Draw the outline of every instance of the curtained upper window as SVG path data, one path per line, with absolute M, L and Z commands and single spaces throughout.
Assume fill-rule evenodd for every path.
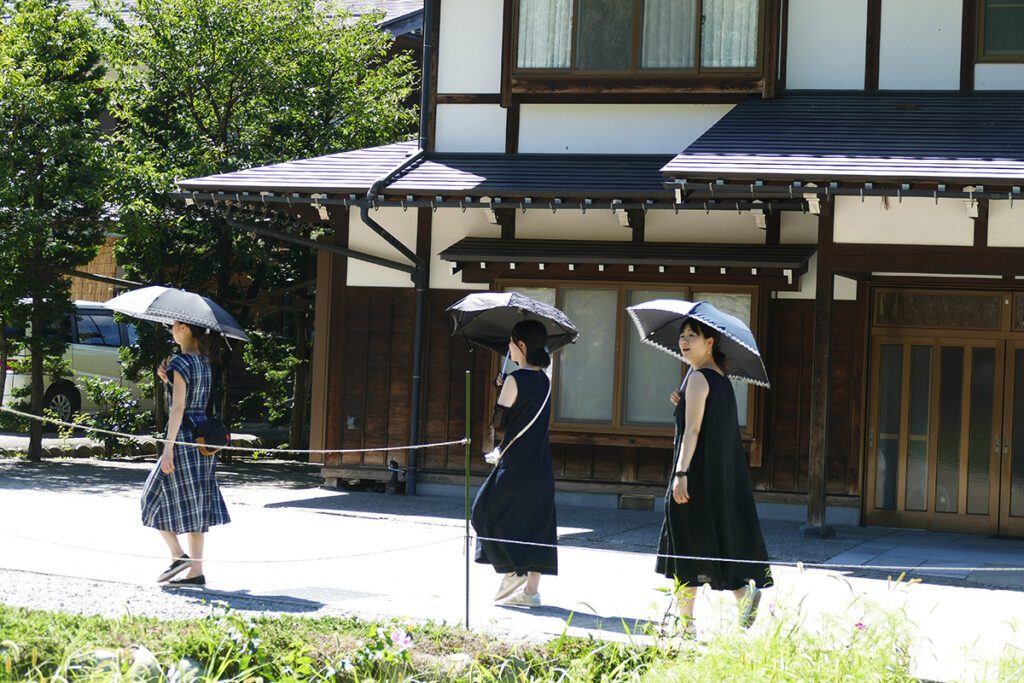
M 979 62 L 1024 62 L 1024 0 L 983 0 L 980 4 L 979 41 Z
M 517 7 L 516 69 L 518 73 L 537 71 L 585 75 L 654 75 L 664 71 L 721 74 L 731 72 L 750 73 L 759 72 L 762 0 L 577 0 L 519 0 Z

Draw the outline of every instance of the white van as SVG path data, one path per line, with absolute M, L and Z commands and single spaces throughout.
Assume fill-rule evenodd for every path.
M 94 377 L 115 382 L 129 389 L 144 409 L 152 409 L 154 405 L 152 398 L 144 398 L 138 385 L 124 378 L 121 369 L 120 348 L 134 343 L 137 337 L 136 325 L 116 322 L 111 311 L 97 302 L 75 301 L 74 314 L 68 317 L 62 331 L 69 343 L 65 355 L 73 372 L 71 378 L 53 382 L 46 377 L 44 406 L 54 411 L 60 419 L 68 421 L 75 413 L 96 411 L 98 407 L 88 400 L 82 380 L 88 377 Z M 4 406 L 13 403 L 12 392 L 17 388 L 30 386 L 30 375 L 13 372 L 10 368 L 5 368 L 7 377 L 3 399 Z

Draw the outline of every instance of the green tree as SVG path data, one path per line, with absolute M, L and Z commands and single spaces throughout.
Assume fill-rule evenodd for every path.
M 252 326 L 267 303 L 287 295 L 293 303 L 277 311 L 292 317 L 299 410 L 304 406 L 316 255 L 306 248 L 286 249 L 237 231 L 216 211 L 190 209 L 172 196 L 176 179 L 201 176 L 390 142 L 406 137 L 416 122 L 416 111 L 405 104 L 418 76 L 409 55 L 391 56 L 392 38 L 373 24 L 379 17 L 365 16 L 356 21 L 337 4 L 302 0 L 112 0 L 99 9 L 108 22 L 110 64 L 119 76 L 112 89 L 111 111 L 119 125 L 113 141 L 119 168 L 114 188 L 122 237 L 115 254 L 130 278 L 204 292 L 226 307 L 246 326 Z M 168 349 L 157 345 L 135 362 L 153 370 Z M 280 331 L 279 316 L 262 317 L 260 325 Z M 310 226 L 293 228 L 310 234 Z
M 8 253 L 3 315 L 14 320 L 27 319 L 32 329 L 24 343 L 31 354 L 32 412 L 41 415 L 44 407 L 44 363 L 47 357 L 60 356 L 66 347 L 66 337 L 59 333 L 61 322 L 70 311 L 70 282 L 64 274 L 91 261 L 104 237 L 102 188 L 105 181 L 105 147 L 99 118 L 105 109 L 104 78 L 99 37 L 89 17 L 56 0 L 1 0 L 0 12 L 9 18 L 0 29 L 0 242 Z M 29 458 L 38 459 L 41 454 L 41 423 L 32 422 Z

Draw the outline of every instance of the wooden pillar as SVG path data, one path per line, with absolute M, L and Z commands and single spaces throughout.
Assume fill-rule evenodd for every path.
M 646 212 L 641 209 L 627 209 L 626 213 L 628 225 L 632 232 L 632 241 L 635 243 L 643 243 L 645 240 L 645 226 Z
M 500 236 L 502 240 L 514 240 L 516 235 L 516 210 L 502 208 L 500 209 L 494 209 L 495 218 L 501 230 Z
M 821 198 L 818 224 L 818 238 L 816 284 L 814 311 L 811 390 L 810 443 L 808 474 L 808 499 L 807 522 L 800 530 L 801 535 L 822 538 L 834 537 L 834 529 L 826 524 L 826 492 L 828 465 L 828 444 L 830 349 L 831 317 L 833 302 L 834 276 L 832 263 L 834 216 L 834 200 L 830 198 Z
M 974 233 L 973 246 L 976 248 L 983 248 L 988 246 L 989 218 L 989 199 L 985 198 L 976 200 L 975 208 L 978 215 L 972 218 L 974 225 Z
M 317 258 L 316 289 L 312 367 L 310 430 L 310 449 L 335 449 L 341 446 L 343 377 L 341 360 L 344 356 L 345 303 L 347 272 L 347 257 L 321 249 Z M 348 210 L 337 209 L 330 212 L 330 223 L 335 231 L 323 240 L 339 246 L 348 246 L 349 219 Z M 324 454 L 310 454 L 310 462 L 325 463 Z

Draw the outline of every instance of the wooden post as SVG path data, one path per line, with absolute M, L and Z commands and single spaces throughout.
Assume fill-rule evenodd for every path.
M 629 227 L 632 231 L 632 241 L 635 243 L 643 243 L 645 240 L 645 224 L 646 214 L 644 210 L 640 209 L 627 209 L 626 212 Z
M 826 491 L 828 464 L 828 433 L 831 312 L 833 304 L 833 275 L 832 255 L 834 224 L 834 200 L 830 198 L 821 198 L 818 224 L 818 239 L 816 285 L 814 312 L 811 388 L 810 445 L 808 475 L 808 499 L 807 522 L 800 530 L 802 536 L 825 538 L 834 536 L 834 529 L 826 524 Z
M 317 255 L 317 272 L 312 363 L 310 373 L 312 381 L 310 415 L 310 449 L 336 449 L 342 446 L 342 422 L 343 368 L 345 324 L 345 302 L 347 271 L 347 257 L 321 249 Z M 335 234 L 324 238 L 325 242 L 347 247 L 349 219 L 348 210 L 331 211 L 330 220 Z M 325 454 L 310 453 L 310 462 L 333 464 Z

